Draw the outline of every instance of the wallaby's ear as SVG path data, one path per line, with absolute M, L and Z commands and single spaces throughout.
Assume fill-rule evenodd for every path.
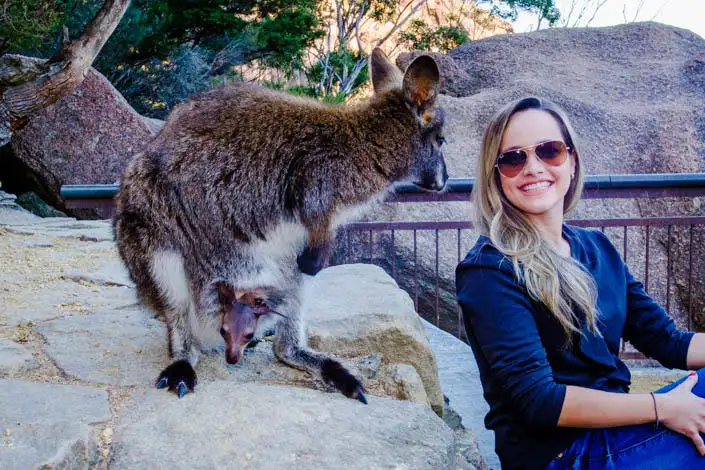
M 398 87 L 402 85 L 402 74 L 398 67 L 391 62 L 383 51 L 378 47 L 373 49 L 369 62 L 369 69 L 375 94 L 381 93 L 391 88 Z
M 416 58 L 408 67 L 404 75 L 403 82 L 403 87 L 404 95 L 407 100 L 415 109 L 420 114 L 434 106 L 440 89 L 440 73 L 437 64 L 430 56 L 423 55 Z

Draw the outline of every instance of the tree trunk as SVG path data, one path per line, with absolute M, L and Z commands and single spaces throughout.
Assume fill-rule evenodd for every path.
M 131 0 L 106 0 L 94 19 L 87 25 L 81 36 L 66 45 L 53 57 L 47 61 L 39 59 L 8 54 L 0 57 L 0 146 L 9 143 L 14 132 L 24 126 L 32 116 L 42 109 L 56 102 L 71 91 L 77 85 L 82 82 L 93 61 L 117 26 Z

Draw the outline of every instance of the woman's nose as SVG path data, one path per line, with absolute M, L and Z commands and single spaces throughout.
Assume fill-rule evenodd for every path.
M 534 151 L 527 152 L 527 161 L 524 167 L 524 174 L 534 174 L 542 172 L 546 169 L 545 168 L 542 162 L 537 156 Z

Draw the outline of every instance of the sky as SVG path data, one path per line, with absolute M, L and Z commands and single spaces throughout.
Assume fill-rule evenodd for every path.
M 631 21 L 636 17 L 636 21 L 655 21 L 691 30 L 705 39 L 705 0 L 606 0 L 605 4 L 598 12 L 590 26 L 607 26 L 625 23 L 625 12 L 627 21 Z M 513 25 L 516 32 L 524 32 L 536 29 L 536 16 L 524 14 Z M 563 16 L 566 16 L 572 3 L 579 5 L 593 5 L 603 0 L 555 0 L 556 4 Z M 593 7 L 587 16 L 591 16 Z

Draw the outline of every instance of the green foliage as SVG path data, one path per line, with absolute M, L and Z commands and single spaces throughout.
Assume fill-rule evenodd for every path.
M 374 0 L 369 6 L 369 16 L 375 20 L 382 23 L 392 21 L 398 12 L 399 0 Z
M 286 89 L 287 92 L 297 96 L 303 96 L 315 98 L 326 104 L 344 104 L 349 96 L 342 93 L 322 94 L 317 91 L 317 87 L 306 86 L 302 85 L 297 85 Z
M 20 0 L 5 2 L 0 8 L 0 55 L 8 52 L 29 54 L 42 57 L 50 54 L 57 39 L 57 35 L 62 24 L 66 19 L 66 1 L 42 0 Z
M 205 90 L 220 83 L 215 83 L 209 73 L 211 67 L 212 53 L 206 49 L 198 46 L 182 46 L 171 56 L 164 60 L 153 58 L 143 62 L 139 67 L 119 66 L 119 71 L 123 74 L 118 77 L 121 91 L 125 97 L 139 113 L 150 116 L 163 119 L 175 105 L 186 100 L 194 94 Z
M 282 69 L 301 68 L 303 51 L 324 34 L 319 18 L 317 0 L 132 0 L 120 23 L 92 65 L 101 72 L 118 88 L 138 111 L 150 116 L 161 117 L 177 102 L 194 92 L 233 77 L 232 66 L 245 64 L 257 59 L 264 65 Z M 0 46 L 4 37 L 3 52 L 13 52 L 43 57 L 50 57 L 59 46 L 58 40 L 61 24 L 67 25 L 71 38 L 78 37 L 103 4 L 103 0 L 11 0 L 0 25 Z
M 467 33 L 461 26 L 441 26 L 435 29 L 431 29 L 423 20 L 417 19 L 411 21 L 409 27 L 398 35 L 400 42 L 406 42 L 411 49 L 430 51 L 437 51 L 446 53 L 470 39 Z
M 119 25 L 97 58 L 94 64 L 125 96 L 138 111 L 148 116 L 164 117 L 169 109 L 192 94 L 223 82 L 240 79 L 232 67 L 257 61 L 264 66 L 277 68 L 289 76 L 297 70 L 304 70 L 310 85 L 290 88 L 291 93 L 315 97 L 328 102 L 339 103 L 355 93 L 368 81 L 367 56 L 354 51 L 356 18 L 362 13 L 362 19 L 383 22 L 397 22 L 403 15 L 402 8 L 405 3 L 394 0 L 373 0 L 344 3 L 345 32 L 307 69 L 302 54 L 325 34 L 320 9 L 329 7 L 321 0 L 132 0 Z M 50 57 L 58 49 L 61 25 L 66 25 L 72 38 L 77 37 L 102 5 L 104 0 L 5 0 L 0 9 L 0 53 L 13 52 L 41 57 Z M 446 52 L 469 39 L 458 19 L 449 18 L 452 25 L 432 28 L 420 20 L 413 21 L 398 37 L 414 48 Z M 478 0 L 491 5 L 492 13 L 510 20 L 515 19 L 522 10 L 538 15 L 539 20 L 554 24 L 560 16 L 552 0 Z
M 307 78 L 312 85 L 310 95 L 326 99 L 327 101 L 336 103 L 345 101 L 346 97 L 354 95 L 369 79 L 368 70 L 366 66 L 367 57 L 349 49 L 344 44 L 335 50 L 331 51 L 326 58 L 321 59 L 306 71 Z
M 483 0 L 477 3 L 491 3 L 491 13 L 503 19 L 511 21 L 516 21 L 520 12 L 524 11 L 537 15 L 540 21 L 546 20 L 549 25 L 553 25 L 560 19 L 560 13 L 553 0 Z
M 267 16 L 255 27 L 256 33 L 256 43 L 261 47 L 257 55 L 263 58 L 264 63 L 279 69 L 294 66 L 300 66 L 302 53 L 307 48 L 312 45 L 315 40 L 322 37 L 325 33 L 320 24 L 313 2 L 302 2 L 302 4 L 309 3 L 309 5 L 299 6 L 294 6 L 279 12 L 277 16 Z

